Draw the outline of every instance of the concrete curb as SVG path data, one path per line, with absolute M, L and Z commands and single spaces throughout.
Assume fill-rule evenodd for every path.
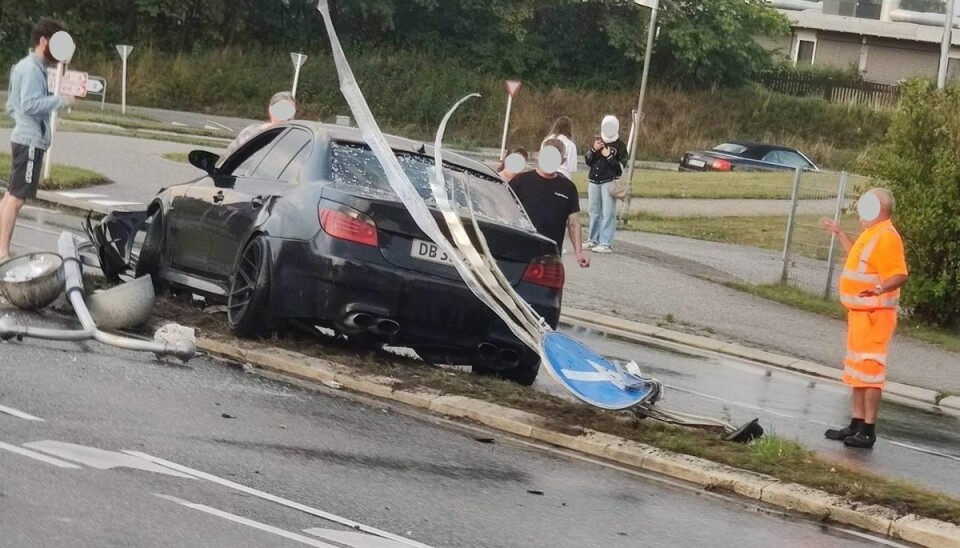
M 247 349 L 200 337 L 197 342 L 198 349 L 236 361 L 302 379 L 329 385 L 333 381 L 352 391 L 393 401 L 447 416 L 468 419 L 498 430 L 684 481 L 709 490 L 723 490 L 785 509 L 860 528 L 889 537 L 902 539 L 929 547 L 960 547 L 960 528 L 950 523 L 911 516 L 898 517 L 890 508 L 853 504 L 836 496 L 794 484 L 784 484 L 775 478 L 742 470 L 696 457 L 674 453 L 607 434 L 589 431 L 579 437 L 551 430 L 547 419 L 534 414 L 462 396 L 451 396 L 429 391 L 409 391 L 395 388 L 402 381 L 387 377 L 362 376 L 347 367 L 324 360 L 276 348 L 259 350 Z
M 789 370 L 838 381 L 842 378 L 840 369 L 796 358 L 696 335 L 692 335 L 637 322 L 616 318 L 593 312 L 565 307 L 562 313 L 561 320 L 577 325 L 591 328 L 627 338 L 646 337 L 727 355 Z M 888 382 L 885 392 L 887 397 L 904 405 L 930 411 L 938 411 L 948 415 L 960 416 L 960 397 L 949 397 L 943 398 L 941 393 L 928 389 L 895 382 Z

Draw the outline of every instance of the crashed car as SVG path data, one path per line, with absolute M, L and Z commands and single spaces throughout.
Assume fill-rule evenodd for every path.
M 202 178 L 161 190 L 144 213 L 115 213 L 88 231 L 99 245 L 101 262 L 111 276 L 128 267 L 138 276 L 150 274 L 158 289 L 185 290 L 226 304 L 229 327 L 238 336 L 256 336 L 295 323 L 325 327 L 363 342 L 409 347 L 428 362 L 471 365 L 476 373 L 498 375 L 525 385 L 533 384 L 540 366 L 539 355 L 520 342 L 497 316 L 470 292 L 446 255 L 420 230 L 387 181 L 383 168 L 356 129 L 299 121 L 279 125 L 261 132 L 224 160 L 207 151 L 192 151 L 189 162 L 206 173 Z M 513 193 L 488 166 L 456 155 L 445 154 L 445 181 L 467 227 L 473 224 L 468 198 L 497 263 L 515 289 L 554 329 L 558 323 L 565 272 L 556 243 L 538 234 Z M 432 147 L 392 136 L 388 140 L 402 166 L 429 206 L 434 204 L 429 182 L 435 168 Z M 134 262 L 133 239 L 139 222 L 146 225 L 142 246 Z M 449 238 L 439 210 L 430 209 Z

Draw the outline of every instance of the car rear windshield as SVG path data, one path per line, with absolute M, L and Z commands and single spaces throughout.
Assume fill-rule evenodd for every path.
M 535 230 L 511 189 L 499 179 L 449 163 L 444 162 L 444 176 L 448 195 L 453 196 L 461 216 L 469 218 L 470 210 L 467 205 L 467 187 L 476 218 L 529 231 Z M 335 141 L 332 145 L 332 179 L 336 185 L 343 185 L 369 196 L 398 199 L 390 186 L 383 168 L 372 151 L 366 145 Z M 400 164 L 420 195 L 430 207 L 436 204 L 430 184 L 430 178 L 435 172 L 435 163 L 432 157 L 407 152 L 395 151 Z
M 747 149 L 747 147 L 742 145 L 729 143 L 723 143 L 713 148 L 714 151 L 723 152 L 732 154 L 737 155 L 744 153 Z

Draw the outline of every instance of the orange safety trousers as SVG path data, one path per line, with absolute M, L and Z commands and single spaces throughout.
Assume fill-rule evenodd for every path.
M 887 361 L 888 351 L 897 323 L 897 310 L 889 308 L 872 310 L 848 310 L 848 321 L 847 352 L 844 364 L 843 382 L 855 388 L 885 388 L 885 368 Z

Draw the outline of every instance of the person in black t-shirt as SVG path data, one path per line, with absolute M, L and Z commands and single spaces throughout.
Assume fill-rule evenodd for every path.
M 579 193 L 573 182 L 557 173 L 563 154 L 564 144 L 555 138 L 544 142 L 540 152 L 539 165 L 536 170 L 526 172 L 516 176 L 509 183 L 539 233 L 556 242 L 558 253 L 562 248 L 565 228 L 569 234 L 578 263 L 582 267 L 589 267 L 590 259 L 583 254 L 581 242 L 582 236 L 579 215 Z

